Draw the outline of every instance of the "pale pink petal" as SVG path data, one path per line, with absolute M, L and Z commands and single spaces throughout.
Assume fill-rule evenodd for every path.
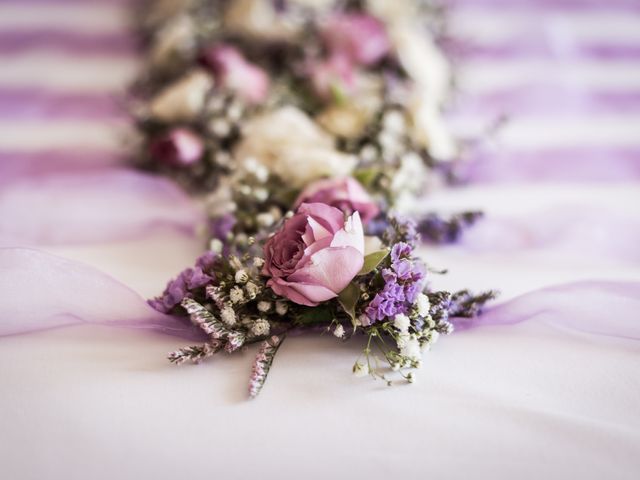
M 298 209 L 297 214 L 303 214 L 308 216 L 312 216 L 325 228 L 333 234 L 343 228 L 344 224 L 344 216 L 343 212 L 336 208 L 322 203 L 303 203 Z
M 310 262 L 302 268 L 288 277 L 289 282 L 297 282 L 324 286 L 336 293 L 338 293 L 343 290 L 362 268 L 364 261 L 364 257 L 362 253 L 353 247 L 348 246 L 346 247 L 332 247 L 321 250 L 312 256 Z
M 364 234 L 361 220 L 358 212 L 354 212 L 347 220 L 343 229 L 342 229 L 335 234 L 331 243 L 331 247 L 344 247 L 349 246 L 354 248 L 364 255 Z

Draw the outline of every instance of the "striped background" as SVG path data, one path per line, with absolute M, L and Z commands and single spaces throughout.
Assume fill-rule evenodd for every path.
M 447 44 L 456 65 L 457 92 L 450 116 L 454 129 L 466 138 L 480 138 L 496 119 L 506 115 L 510 120 L 472 155 L 482 160 L 475 177 L 485 181 L 528 179 L 620 180 L 640 175 L 640 1 L 631 0 L 449 0 L 449 40 Z M 72 163 L 116 161 L 125 149 L 125 117 L 118 98 L 138 67 L 134 42 L 128 32 L 130 0 L 0 0 L 0 164 L 23 163 L 65 159 Z

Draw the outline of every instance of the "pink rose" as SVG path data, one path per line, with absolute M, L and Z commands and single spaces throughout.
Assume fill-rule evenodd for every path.
M 247 61 L 239 50 L 226 44 L 218 44 L 206 50 L 202 56 L 202 62 L 213 71 L 216 78 L 222 86 L 235 92 L 248 102 L 253 103 L 261 103 L 267 98 L 269 87 L 269 78 L 265 71 L 253 64 Z
M 338 209 L 322 203 L 301 204 L 294 216 L 287 220 L 281 230 L 268 240 L 264 247 L 265 261 L 262 274 L 271 277 L 267 284 L 275 293 L 301 305 L 315 306 L 322 302 L 336 297 L 360 271 L 364 262 L 364 236 L 359 214 L 356 212 L 345 220 L 343 212 Z
M 329 18 L 322 31 L 322 35 L 325 43 L 333 56 L 344 56 L 354 63 L 362 65 L 371 65 L 382 59 L 390 50 L 390 42 L 383 23 L 371 16 L 362 14 L 338 14 Z
M 149 148 L 151 156 L 158 161 L 170 166 L 179 167 L 189 166 L 198 162 L 201 158 L 204 151 L 204 145 L 202 140 L 199 135 L 186 128 L 174 128 L 167 133 L 154 140 L 151 144 Z
M 335 90 L 341 94 L 348 94 L 353 90 L 355 82 L 355 75 L 351 63 L 346 57 L 340 56 L 334 56 L 327 60 L 319 61 L 311 66 L 309 70 L 313 89 L 319 97 L 328 98 Z
M 313 183 L 303 190 L 295 202 L 296 207 L 303 203 L 323 203 L 338 208 L 348 215 L 354 212 L 359 213 L 363 223 L 366 224 L 378 215 L 380 211 L 379 207 L 372 199 L 367 192 L 358 181 L 350 177 L 338 178 L 320 180 Z

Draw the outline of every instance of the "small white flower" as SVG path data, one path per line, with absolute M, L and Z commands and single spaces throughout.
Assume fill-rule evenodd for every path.
M 383 122 L 383 128 L 388 131 L 399 135 L 403 134 L 406 126 L 404 117 L 398 110 L 393 110 L 388 112 L 384 115 Z
M 223 138 L 227 137 L 231 132 L 231 127 L 230 123 L 226 120 L 221 118 L 217 118 L 210 121 L 209 127 L 214 134 L 218 137 Z
M 245 270 L 241 269 L 242 270 L 238 270 L 235 274 L 235 282 L 239 284 L 243 284 L 249 281 L 249 276 Z
M 428 344 L 433 344 L 437 342 L 439 338 L 440 334 L 439 332 L 434 330 L 434 331 L 429 332 L 429 333 L 427 336 L 427 340 Z
M 245 286 L 245 289 L 250 299 L 254 299 L 257 295 L 259 293 L 260 289 L 255 283 L 249 281 Z
M 357 317 L 355 321 L 356 325 L 359 326 L 367 326 L 371 324 L 371 320 L 369 318 L 366 314 L 363 313 Z
M 265 319 L 261 318 L 256 320 L 251 328 L 251 332 L 256 336 L 265 336 L 269 334 L 270 328 L 270 323 Z
M 288 306 L 287 302 L 283 301 L 276 301 L 276 311 L 278 315 L 282 316 L 286 315 L 286 314 L 288 310 Z
M 221 310 L 220 314 L 222 321 L 229 326 L 233 326 L 236 322 L 236 317 L 235 310 L 230 306 L 226 306 Z
M 335 328 L 333 332 L 333 335 L 338 338 L 343 338 L 345 333 L 344 327 L 340 324 L 338 324 Z
M 410 359 L 416 361 L 420 360 L 421 354 L 421 350 L 420 345 L 417 339 L 413 335 L 405 342 L 407 343 L 400 348 L 400 353 L 401 355 Z
M 230 294 L 230 299 L 232 303 L 238 303 L 243 301 L 244 299 L 244 293 L 242 289 L 236 286 L 231 289 Z
M 369 369 L 367 364 L 362 363 L 358 361 L 357 360 L 353 367 L 353 374 L 357 377 L 363 377 L 368 375 L 369 373 Z
M 262 268 L 265 262 L 263 258 L 259 257 L 254 257 L 253 261 L 253 265 L 257 268 Z
M 424 294 L 420 294 L 417 299 L 417 309 L 419 316 L 424 317 L 429 316 L 430 308 L 430 303 L 428 297 Z
M 210 241 L 210 242 L 209 246 L 210 250 L 217 253 L 221 253 L 223 248 L 223 244 L 221 240 L 215 238 Z
M 229 257 L 229 262 L 231 266 L 234 270 L 241 270 L 242 268 L 242 264 L 240 260 L 237 256 L 233 255 Z
M 401 349 L 406 347 L 410 338 L 410 335 L 405 331 L 406 332 L 401 332 L 401 333 L 396 339 L 396 344 L 398 349 Z
M 410 318 L 403 314 L 399 314 L 394 317 L 394 327 L 396 328 L 402 332 L 407 332 L 410 325 Z
M 407 381 L 412 384 L 416 382 L 416 377 L 414 373 L 415 372 L 410 372 L 407 376 Z
M 269 191 L 265 188 L 256 188 L 253 190 L 253 194 L 254 198 L 260 202 L 264 202 L 268 199 L 269 195 Z
M 257 309 L 261 312 L 268 312 L 271 308 L 271 303 L 267 301 L 259 301 L 257 305 Z

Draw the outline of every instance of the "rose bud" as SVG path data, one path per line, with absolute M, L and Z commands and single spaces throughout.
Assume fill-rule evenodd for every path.
M 338 14 L 329 18 L 322 30 L 323 39 L 332 56 L 343 56 L 354 63 L 362 65 L 371 65 L 382 59 L 390 50 L 390 42 L 383 23 L 370 15 L 358 14 Z
M 218 44 L 206 50 L 202 56 L 202 63 L 212 71 L 216 79 L 222 86 L 235 92 L 248 103 L 261 103 L 267 98 L 269 87 L 269 79 L 265 71 L 246 60 L 239 50 L 234 47 L 224 44 Z
M 313 89 L 318 96 L 322 98 L 327 98 L 332 95 L 344 95 L 350 93 L 353 89 L 355 82 L 355 75 L 351 64 L 346 57 L 337 55 L 326 60 L 315 63 L 310 66 L 309 72 Z
M 198 162 L 201 158 L 204 150 L 204 146 L 202 140 L 197 134 L 186 128 L 175 128 L 152 142 L 149 148 L 151 156 L 160 162 L 170 166 L 179 167 L 189 166 Z
M 379 207 L 372 199 L 367 192 L 358 181 L 350 177 L 326 179 L 314 182 L 302 191 L 295 203 L 296 207 L 304 203 L 323 203 L 337 208 L 349 215 L 354 212 L 358 212 L 363 223 L 366 224 L 378 215 L 380 211 Z
M 361 270 L 364 262 L 364 234 L 359 214 L 355 212 L 345 220 L 343 212 L 336 208 L 322 203 L 301 204 L 294 216 L 285 222 L 282 228 L 266 242 L 264 249 L 264 264 L 262 274 L 270 278 L 267 284 L 276 294 L 284 297 L 297 304 L 313 306 L 338 296 Z

